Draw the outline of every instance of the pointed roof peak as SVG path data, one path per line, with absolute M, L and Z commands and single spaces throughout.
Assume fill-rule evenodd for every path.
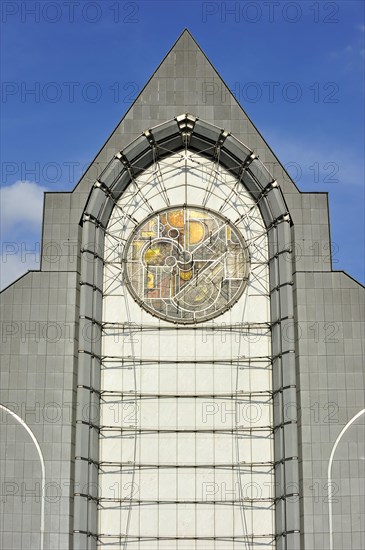
M 199 45 L 193 35 L 187 27 L 186 27 L 181 34 L 181 36 L 188 36 L 193 42 L 199 46 Z
M 202 49 L 195 39 L 194 37 L 188 28 L 184 28 L 183 30 L 173 45 L 170 50 L 171 51 L 175 49 L 191 49 L 191 45 L 193 45 L 193 47 L 202 51 Z
M 112 155 L 124 148 L 139 135 L 150 128 L 174 118 L 180 113 L 189 113 L 220 128 L 225 128 L 231 132 L 250 149 L 256 152 L 265 162 L 273 164 L 278 162 L 267 144 L 234 96 L 205 53 L 196 41 L 188 28 L 184 28 L 173 45 L 162 60 L 127 112 L 95 159 L 98 164 L 109 162 Z M 90 183 L 89 176 L 86 172 L 79 185 L 89 193 Z M 295 187 L 289 177 L 285 175 L 291 193 Z
M 185 27 L 179 36 L 177 40 L 179 40 L 182 36 L 187 35 L 189 35 L 195 42 L 195 40 L 192 34 L 188 28 L 186 27 Z

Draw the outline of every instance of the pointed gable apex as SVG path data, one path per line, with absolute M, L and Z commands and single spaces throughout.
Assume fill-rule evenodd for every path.
M 297 188 L 270 148 L 195 40 L 189 31 L 185 29 L 157 68 L 136 99 L 99 152 L 75 188 L 76 193 L 88 194 L 97 174 L 101 172 L 112 157 L 145 130 L 184 113 L 189 113 L 226 130 L 233 134 L 257 154 L 277 180 L 284 193 L 298 193 Z

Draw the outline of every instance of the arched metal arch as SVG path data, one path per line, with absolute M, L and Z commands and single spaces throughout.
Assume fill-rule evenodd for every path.
M 102 312 L 103 243 L 105 229 L 114 206 L 131 181 L 158 160 L 184 149 L 203 155 L 219 163 L 242 183 L 251 194 L 259 208 L 267 229 L 269 244 L 269 257 L 272 347 L 275 467 L 276 532 L 277 550 L 300 550 L 300 530 L 296 383 L 292 264 L 292 222 L 281 189 L 254 152 L 228 132 L 189 114 L 184 114 L 144 132 L 113 158 L 92 187 L 80 223 L 82 231 L 80 300 L 79 361 L 78 365 L 74 510 L 74 550 L 96 549 L 97 539 L 98 424 L 95 412 L 98 408 L 100 385 L 100 355 Z

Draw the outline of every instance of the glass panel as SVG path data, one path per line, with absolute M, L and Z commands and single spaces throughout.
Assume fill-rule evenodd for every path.
M 192 323 L 212 318 L 224 312 L 236 302 L 245 288 L 248 274 L 248 258 L 246 242 L 240 232 L 227 220 L 218 214 L 207 209 L 183 207 L 175 207 L 157 213 L 142 222 L 133 233 L 127 245 L 124 260 L 126 280 L 133 297 L 148 311 L 166 320 L 185 323 Z

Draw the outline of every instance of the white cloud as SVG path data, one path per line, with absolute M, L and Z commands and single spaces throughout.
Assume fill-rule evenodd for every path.
M 39 268 L 39 245 L 41 230 L 43 207 L 43 199 L 44 193 L 47 189 L 30 181 L 18 181 L 13 184 L 0 188 L 0 228 L 1 244 L 0 267 L 0 289 L 4 288 L 29 270 Z
M 363 72 L 363 62 L 358 56 L 364 57 L 364 37 L 357 34 L 353 36 L 353 38 L 349 44 L 339 50 L 333 51 L 330 54 L 333 58 L 341 61 L 341 63 L 346 70 L 355 70 Z M 365 25 L 359 25 L 355 27 L 362 32 L 360 33 L 365 33 Z M 358 64 L 361 63 L 361 66 Z
M 43 194 L 47 189 L 30 181 L 18 181 L 13 184 L 0 189 L 0 210 L 1 232 L 2 235 L 10 230 L 18 230 L 19 226 L 30 230 L 39 229 L 42 220 L 43 204 Z

